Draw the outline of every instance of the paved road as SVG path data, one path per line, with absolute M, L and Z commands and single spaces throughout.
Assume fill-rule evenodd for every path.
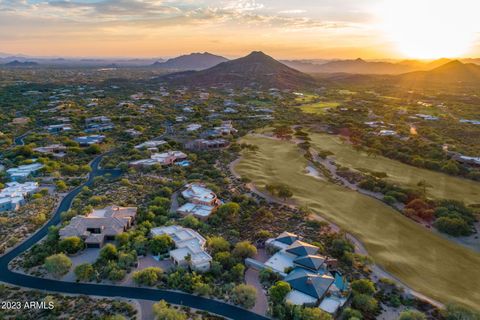
M 0 282 L 30 288 L 64 293 L 111 297 L 120 297 L 132 299 L 141 299 L 145 300 L 158 301 L 162 299 L 170 303 L 178 305 L 182 305 L 202 310 L 232 319 L 245 320 L 263 320 L 268 318 L 238 307 L 219 301 L 192 295 L 183 292 L 144 288 L 136 288 L 112 285 L 77 283 L 68 282 L 39 278 L 13 272 L 8 269 L 8 264 L 16 257 L 28 249 L 43 238 L 47 234 L 49 226 L 56 225 L 60 222 L 60 214 L 69 209 L 73 200 L 78 194 L 84 186 L 91 186 L 95 177 L 109 173 L 113 176 L 119 176 L 121 172 L 114 170 L 104 170 L 99 168 L 99 164 L 103 156 L 99 156 L 92 161 L 91 166 L 92 170 L 87 181 L 83 184 L 71 191 L 68 195 L 64 197 L 59 206 L 56 210 L 51 220 L 28 239 L 4 255 L 0 257 Z

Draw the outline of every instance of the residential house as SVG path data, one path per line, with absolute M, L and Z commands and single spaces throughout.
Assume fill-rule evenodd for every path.
M 141 133 L 143 132 L 138 131 L 134 129 L 127 129 L 123 131 L 132 137 L 137 137 L 143 134 Z
M 216 210 L 216 209 L 222 202 L 218 198 L 216 194 L 211 190 L 205 187 L 205 185 L 198 183 L 187 184 L 185 190 L 181 193 L 183 198 L 185 198 L 188 202 L 177 209 L 177 212 L 185 216 L 189 215 L 193 215 L 201 219 L 205 219 Z
M 9 177 L 12 181 L 23 181 L 30 177 L 34 175 L 41 169 L 45 166 L 44 165 L 36 162 L 31 164 L 18 166 L 18 167 L 8 169 L 6 172 Z
M 230 143 L 228 140 L 222 139 L 215 139 L 211 140 L 203 139 L 196 139 L 185 144 L 185 147 L 190 150 L 199 151 L 211 150 L 223 148 L 229 147 Z
M 45 127 L 48 132 L 52 133 L 56 133 L 73 130 L 70 124 L 62 123 L 64 124 L 60 124 L 50 125 L 46 127 Z
M 152 154 L 150 159 L 146 159 L 138 160 L 130 162 L 130 166 L 150 166 L 158 164 L 164 166 L 171 165 L 180 160 L 185 160 L 188 156 L 184 153 L 180 151 L 167 151 L 169 152 L 158 153 Z
M 44 154 L 50 154 L 54 156 L 55 157 L 63 157 L 65 156 L 66 146 L 59 144 L 54 144 L 43 147 L 38 147 L 33 149 L 33 151 Z
M 466 156 L 459 153 L 453 152 L 449 152 L 453 159 L 463 164 L 478 167 L 476 166 L 480 166 L 480 157 L 476 157 Z
M 84 131 L 88 133 L 93 132 L 102 132 L 112 130 L 114 127 L 114 125 L 111 121 L 111 119 L 105 116 L 100 116 L 96 117 L 88 118 L 85 120 L 86 128 Z
M 18 210 L 21 206 L 25 204 L 25 198 L 30 195 L 38 191 L 38 182 L 28 182 L 22 183 L 14 182 L 6 183 L 6 187 L 0 191 L 0 212 L 5 211 L 14 211 Z
M 142 149 L 155 148 L 159 146 L 167 144 L 167 142 L 163 140 L 149 140 L 151 141 L 147 141 L 135 146 L 135 149 Z
M 393 130 L 380 130 L 378 133 L 379 136 L 397 136 L 397 132 Z
M 59 233 L 61 239 L 74 236 L 79 237 L 84 240 L 87 247 L 96 248 L 102 247 L 106 241 L 114 240 L 116 236 L 128 230 L 134 223 L 137 212 L 137 207 L 121 207 L 113 205 L 102 209 L 94 210 L 85 216 L 76 216 L 70 220 L 69 224 L 60 230 Z
M 480 125 L 480 120 L 475 120 L 463 119 L 458 120 L 461 122 L 459 123 L 466 123 L 476 125 Z
M 105 138 L 105 136 L 103 135 L 92 135 L 88 136 L 84 136 L 75 138 L 74 140 L 82 146 L 89 146 L 94 144 L 98 144 L 102 143 Z
M 210 136 L 224 136 L 239 132 L 233 126 L 232 121 L 223 121 L 221 125 L 216 127 L 214 127 L 214 129 L 206 133 Z
M 303 241 L 298 235 L 288 232 L 284 232 L 277 237 L 266 240 L 266 246 L 278 251 L 263 264 L 253 259 L 246 259 L 247 265 L 258 268 L 269 268 L 281 276 L 285 282 L 289 283 L 292 289 L 286 297 L 286 301 L 293 304 L 313 307 L 317 306 L 328 313 L 335 314 L 347 302 L 348 285 L 346 281 L 339 272 L 333 270 L 336 265 L 336 260 L 327 258 L 319 253 L 319 248 Z
M 426 114 L 416 114 L 415 116 L 424 120 L 433 121 L 438 121 L 439 119 L 439 117 Z
M 194 124 L 190 124 L 186 127 L 186 131 L 191 132 L 196 131 L 202 127 L 202 125 L 193 123 Z
M 196 271 L 204 272 L 209 271 L 212 258 L 206 251 L 205 248 L 206 240 L 197 232 L 191 229 L 175 225 L 170 226 L 165 226 L 151 229 L 151 236 L 156 236 L 165 234 L 171 237 L 175 244 L 175 249 L 169 252 L 171 260 L 178 266 L 187 266 Z

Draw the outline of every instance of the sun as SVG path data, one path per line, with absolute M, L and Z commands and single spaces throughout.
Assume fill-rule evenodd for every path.
M 423 59 L 433 59 L 445 57 L 450 58 L 463 56 L 469 52 L 475 40 L 475 34 L 479 29 L 479 20 L 476 16 L 480 10 L 480 1 L 473 0 L 385 0 L 380 7 L 378 12 L 382 22 L 381 27 L 386 35 L 395 45 L 400 53 L 408 58 Z

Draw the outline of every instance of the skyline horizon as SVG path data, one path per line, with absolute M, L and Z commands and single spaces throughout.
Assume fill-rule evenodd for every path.
M 208 52 L 221 52 L 224 57 L 240 57 L 254 50 L 261 50 L 281 59 L 353 59 L 359 57 L 366 59 L 421 59 L 430 60 L 442 57 L 454 57 L 463 58 L 480 55 L 480 22 L 474 14 L 480 10 L 480 4 L 467 0 L 437 0 L 434 7 L 428 1 L 406 0 L 400 2 L 393 0 L 305 0 L 295 3 L 284 0 L 57 0 L 28 0 L 20 1 L 0 0 L 0 41 L 4 51 L 36 56 L 85 57 L 130 57 L 141 58 L 162 56 L 171 57 L 190 52 L 198 52 L 198 48 Z
M 480 54 L 476 56 L 467 55 L 469 56 L 443 57 L 427 59 L 420 58 L 398 57 L 397 58 L 387 57 L 365 58 L 360 56 L 348 58 L 336 57 L 289 57 L 291 58 L 278 57 L 263 50 L 252 50 L 248 51 L 244 54 L 234 55 L 229 55 L 216 52 L 201 50 L 181 53 L 174 55 L 161 55 L 163 54 L 146 56 L 118 56 L 96 55 L 35 55 L 23 53 L 24 52 L 15 53 L 0 51 L 0 58 L 4 59 L 9 58 L 52 59 L 73 59 L 91 59 L 106 60 L 110 59 L 127 60 L 150 60 L 161 59 L 166 60 L 193 54 L 204 54 L 206 53 L 223 57 L 232 60 L 247 56 L 248 55 L 253 52 L 261 52 L 278 60 L 292 61 L 313 60 L 338 61 L 346 61 L 363 60 L 369 62 L 390 62 L 413 61 L 436 61 L 444 59 L 453 60 L 469 60 L 480 59 Z

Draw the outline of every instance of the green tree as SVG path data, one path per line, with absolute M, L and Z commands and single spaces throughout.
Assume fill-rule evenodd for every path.
M 153 305 L 153 312 L 157 320 L 187 320 L 187 315 L 180 311 L 170 307 L 167 304 L 164 300 L 161 300 Z
M 319 308 L 311 308 L 307 307 L 299 310 L 301 310 L 300 320 L 331 320 L 334 318 L 327 313 L 323 311 Z
M 56 277 L 59 277 L 65 275 L 70 269 L 72 265 L 71 261 L 65 254 L 61 253 L 59 254 L 55 254 L 50 256 L 45 259 L 44 267 L 48 272 Z
M 209 237 L 207 240 L 207 246 L 210 252 L 213 254 L 218 253 L 216 252 L 229 251 L 230 249 L 230 243 L 222 237 L 220 236 L 215 236 L 213 237 Z
M 346 320 L 353 319 L 361 319 L 363 318 L 362 313 L 358 310 L 357 310 L 350 308 L 346 308 L 342 313 L 342 318 Z
M 88 263 L 84 263 L 75 267 L 74 272 L 76 276 L 76 278 L 80 281 L 91 281 L 93 280 L 95 275 L 95 271 L 92 265 Z
M 291 287 L 289 283 L 282 281 L 278 281 L 275 285 L 270 288 L 268 292 L 271 300 L 274 304 L 279 304 L 283 302 L 287 294 L 291 291 Z
M 150 241 L 149 246 L 149 247 L 151 251 L 154 255 L 163 254 L 167 252 L 172 248 L 174 247 L 174 242 L 170 236 L 165 234 L 161 235 L 154 236 Z
M 444 164 L 441 170 L 450 174 L 455 175 L 459 174 L 460 170 L 456 161 L 452 160 L 450 160 Z
M 64 252 L 68 254 L 74 254 L 84 249 L 84 244 L 83 240 L 78 237 L 74 236 L 72 237 L 67 237 L 63 239 L 59 242 L 59 249 Z
M 233 202 L 229 202 L 222 205 L 217 209 L 216 214 L 217 215 L 222 218 L 227 219 L 238 217 L 237 216 L 240 210 L 240 205 L 237 203 Z
M 291 190 L 289 186 L 285 185 L 282 184 L 277 187 L 277 193 L 278 197 L 282 198 L 284 201 L 293 196 L 293 192 Z
M 55 186 L 56 184 L 56 189 L 61 192 L 65 191 L 68 188 L 66 184 L 63 180 L 58 180 L 57 182 L 56 180 Z
M 399 317 L 398 320 L 426 320 L 427 318 L 424 313 L 414 310 L 408 310 L 401 312 Z
M 233 288 L 231 296 L 234 303 L 242 306 L 248 309 L 250 309 L 255 305 L 256 297 L 256 290 L 254 286 L 244 284 L 240 284 Z
M 112 260 L 116 260 L 117 258 L 117 249 L 115 245 L 108 243 L 101 249 L 99 254 L 100 258 L 106 261 Z
M 233 251 L 233 255 L 237 258 L 242 260 L 246 258 L 255 256 L 257 253 L 257 251 L 256 247 L 252 245 L 249 241 L 243 241 L 237 243 Z
M 378 304 L 377 300 L 369 295 L 363 294 L 356 294 L 353 299 L 352 303 L 353 307 L 361 311 L 362 313 L 367 314 L 371 314 L 376 312 L 378 308 Z
M 450 235 L 455 237 L 464 236 L 471 234 L 471 228 L 466 221 L 459 217 L 453 217 L 446 216 L 438 218 L 435 222 L 434 225 L 439 231 Z
M 376 291 L 374 283 L 368 279 L 359 279 L 361 280 L 356 280 L 351 282 L 351 287 L 355 294 L 360 294 L 373 295 Z
M 85 153 L 92 155 L 98 154 L 101 153 L 101 148 L 100 146 L 96 144 L 92 144 L 92 145 L 85 149 Z
M 133 280 L 139 285 L 153 286 L 154 285 L 160 280 L 162 273 L 163 275 L 163 271 L 161 268 L 155 267 L 149 267 L 142 270 L 138 271 L 133 274 Z
M 446 320 L 480 320 L 480 313 L 475 312 L 465 307 L 454 304 L 448 304 L 443 312 L 444 316 Z

